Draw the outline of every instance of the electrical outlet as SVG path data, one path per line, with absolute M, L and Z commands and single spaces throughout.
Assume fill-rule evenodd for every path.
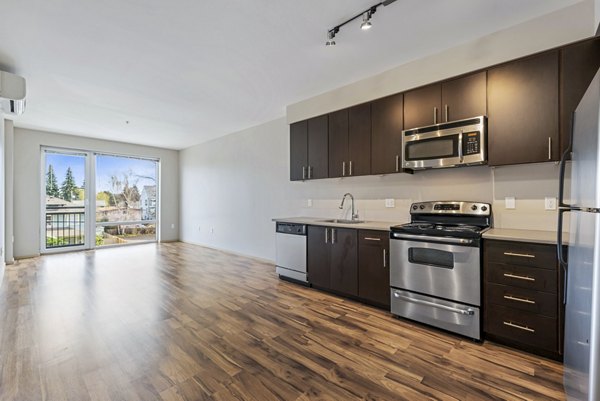
M 557 205 L 556 198 L 554 197 L 546 197 L 545 200 L 545 210 L 555 210 L 557 209 Z
M 505 197 L 505 208 L 508 209 L 516 209 L 516 201 L 515 197 Z
M 313 200 L 311 199 L 307 199 L 307 207 L 309 208 L 313 207 Z
M 385 199 L 385 207 L 388 208 L 395 208 L 395 199 Z

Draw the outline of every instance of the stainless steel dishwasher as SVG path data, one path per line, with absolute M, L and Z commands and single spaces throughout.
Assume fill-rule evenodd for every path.
M 276 225 L 276 271 L 280 278 L 307 284 L 307 264 L 306 260 L 307 254 L 307 230 L 305 224 L 289 223 L 278 222 Z

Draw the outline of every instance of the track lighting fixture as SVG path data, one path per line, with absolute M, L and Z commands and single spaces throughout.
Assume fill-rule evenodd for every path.
M 362 16 L 362 22 L 360 26 L 362 30 L 367 30 L 371 28 L 372 24 L 371 20 L 372 16 L 377 10 L 378 7 L 383 6 L 387 6 L 391 4 L 397 0 L 384 0 L 372 6 L 368 9 L 360 13 L 338 25 L 329 30 L 328 31 L 326 46 L 332 46 L 336 45 L 334 38 L 338 32 L 339 32 L 340 28 Z
M 363 21 L 361 24 L 361 29 L 363 30 L 367 30 L 371 28 L 372 27 L 372 23 L 370 21 L 371 17 L 371 13 L 372 12 L 368 11 L 363 14 Z

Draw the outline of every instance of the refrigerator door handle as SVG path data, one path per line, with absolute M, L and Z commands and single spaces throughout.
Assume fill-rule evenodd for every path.
M 569 145 L 562 155 L 559 166 L 559 183 L 558 206 L 559 210 L 564 208 L 569 209 L 571 208 L 571 205 L 566 204 L 564 201 L 564 189 L 565 167 L 567 158 L 572 151 L 572 147 L 574 127 L 576 112 L 574 111 L 571 117 L 571 130 L 569 138 Z M 559 221 L 560 223 L 560 216 Z

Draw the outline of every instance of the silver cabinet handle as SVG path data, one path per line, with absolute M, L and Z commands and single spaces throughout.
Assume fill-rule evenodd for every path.
M 551 160 L 552 158 L 552 138 L 550 137 L 548 137 L 548 160 Z
M 515 297 L 511 295 L 504 295 L 503 298 L 508 300 L 513 301 L 530 304 L 536 304 L 536 302 L 535 301 L 523 298 Z
M 462 163 L 464 159 L 463 154 L 463 132 L 462 129 L 458 136 L 458 154 L 460 162 Z
M 535 330 L 530 328 L 526 326 L 523 326 L 509 322 L 504 321 L 503 324 L 510 327 L 517 328 L 517 329 L 533 333 L 535 333 Z
M 306 168 L 304 165 L 302 168 L 302 180 L 305 180 L 306 178 Z
M 405 301 L 426 306 L 428 306 L 460 314 L 465 315 L 469 315 L 471 316 L 475 314 L 475 312 L 472 308 L 464 309 L 454 308 L 449 306 L 438 304 L 431 302 L 423 300 L 415 299 L 408 297 L 402 295 L 397 292 L 394 292 L 394 297 L 401 299 Z
M 438 110 L 437 107 L 434 107 L 433 110 L 433 121 L 434 121 L 433 123 L 434 125 L 437 124 L 437 114 Z
M 508 252 L 504 252 L 505 257 L 506 256 L 510 256 L 528 258 L 533 258 L 537 257 L 535 255 L 518 253 Z
M 351 160 L 349 163 L 349 176 L 352 176 L 353 174 L 353 163 Z
M 445 122 L 448 122 L 449 120 L 449 108 L 447 104 L 445 106 Z
M 387 266 L 387 251 L 384 247 L 383 252 L 383 267 L 386 268 Z
M 503 276 L 509 278 L 517 279 L 520 280 L 536 282 L 536 279 L 531 277 L 525 276 L 516 275 L 509 273 L 504 273 Z
M 399 155 L 396 155 L 395 158 L 395 162 L 396 164 L 395 169 L 396 167 L 396 172 L 399 172 Z
M 335 244 L 337 241 L 337 229 L 332 229 L 332 244 Z
M 373 241 L 381 241 L 381 239 L 380 238 L 370 237 L 364 237 L 364 240 Z
M 312 177 L 312 167 L 310 166 L 309 165 L 307 169 L 308 171 L 308 179 L 311 179 Z
M 345 176 L 346 174 L 346 163 L 344 160 L 342 163 L 342 176 Z
M 327 227 L 325 230 L 325 243 L 326 245 L 329 241 L 329 230 Z

